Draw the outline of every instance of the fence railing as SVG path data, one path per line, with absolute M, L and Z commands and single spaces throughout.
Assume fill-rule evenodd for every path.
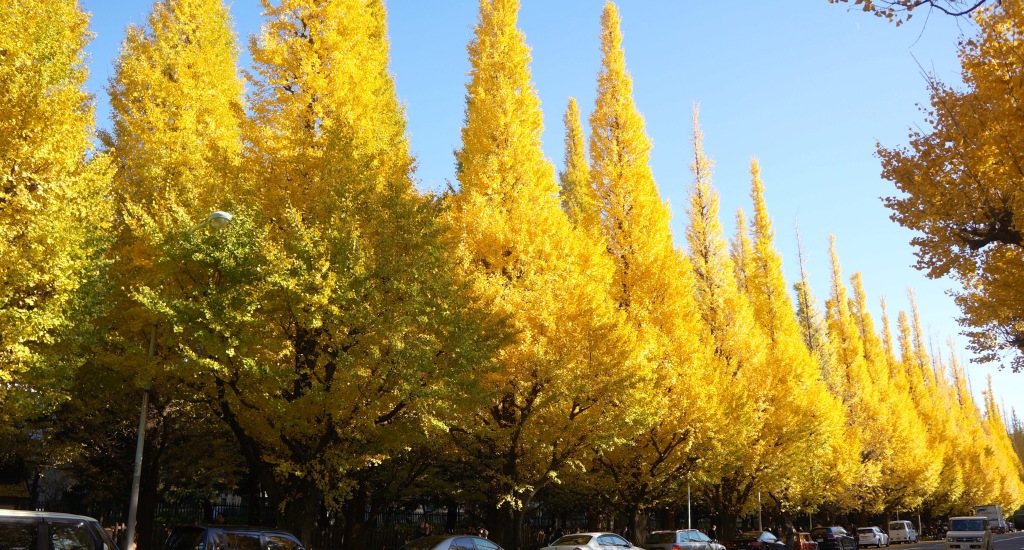
M 400 509 L 372 515 L 368 513 L 364 517 L 364 526 L 362 550 L 397 550 L 401 545 L 422 535 L 425 524 L 433 534 L 452 533 L 475 533 L 481 522 L 461 507 L 450 512 L 444 507 L 419 507 L 415 509 Z M 161 550 L 171 526 L 180 525 L 205 524 L 246 525 L 250 523 L 250 509 L 246 503 L 234 505 L 187 501 L 159 503 L 155 512 L 154 527 L 148 540 L 138 540 L 138 550 Z M 590 519 L 584 514 L 550 514 L 538 509 L 524 524 L 520 539 L 523 543 L 522 550 L 530 550 L 543 547 L 557 526 L 567 533 L 590 528 Z M 343 547 L 345 530 L 343 520 L 329 518 L 319 521 L 309 540 L 302 540 L 309 550 L 339 550 Z M 87 514 L 104 519 L 104 524 L 123 548 L 124 527 L 123 520 L 116 514 L 104 514 L 97 510 Z M 269 507 L 259 511 L 260 524 L 275 525 L 276 510 Z

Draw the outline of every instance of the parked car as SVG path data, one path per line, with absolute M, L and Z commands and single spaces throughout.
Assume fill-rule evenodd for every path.
M 771 533 L 766 531 L 746 531 L 737 535 L 730 541 L 725 544 L 727 550 L 786 550 L 786 544 Z
M 214 526 L 194 525 L 196 526 L 178 526 L 172 527 L 164 545 L 164 550 L 212 550 L 226 548 L 245 550 L 304 550 L 302 543 L 293 535 L 287 531 L 265 527 L 233 526 L 222 525 Z
M 811 537 L 819 546 L 820 550 L 853 550 L 857 548 L 857 540 L 852 536 L 843 528 L 839 526 L 833 526 L 831 527 L 819 527 L 813 528 L 810 532 Z
M 895 520 L 889 522 L 889 527 L 888 532 L 891 543 L 914 543 L 918 542 L 918 535 L 912 523 L 907 520 Z
M 671 531 L 655 531 L 649 534 L 642 547 L 648 550 L 724 550 L 724 546 L 715 542 L 702 532 L 695 529 L 687 529 Z
M 468 535 L 453 535 L 449 536 L 425 536 L 407 543 L 400 548 L 400 550 L 502 550 L 502 548 L 494 542 L 484 538 Z
M 859 546 L 873 546 L 880 547 L 889 545 L 889 536 L 877 526 L 872 526 L 870 527 L 862 527 L 857 529 L 858 541 Z
M 600 532 L 590 532 L 565 535 L 552 542 L 550 545 L 543 548 L 540 550 L 604 550 L 608 548 L 617 548 L 628 549 L 639 548 L 617 534 Z
M 819 550 L 819 544 L 813 540 L 809 532 L 799 532 L 797 539 L 799 544 L 798 548 L 793 549 L 795 550 Z
M 84 516 L 60 513 L 10 510 L 0 510 L 0 547 L 13 549 L 18 548 L 37 550 L 91 549 L 100 550 L 117 550 L 117 546 L 108 534 L 94 518 Z

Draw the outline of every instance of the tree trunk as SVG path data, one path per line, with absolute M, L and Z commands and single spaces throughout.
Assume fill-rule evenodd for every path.
M 315 521 L 318 516 L 320 505 L 319 491 L 311 481 L 303 479 L 293 479 L 293 483 L 289 484 L 290 499 L 285 508 L 285 527 L 298 536 L 305 546 L 309 546 L 313 536 L 315 525 Z
M 505 507 L 501 507 L 495 503 L 492 502 L 487 511 L 485 528 L 489 530 L 489 539 L 495 541 L 507 550 L 517 550 L 512 537 L 512 518 Z
M 367 532 L 365 518 L 366 499 L 367 495 L 361 484 L 349 500 L 345 502 L 343 507 L 344 521 L 344 538 L 342 548 L 344 550 L 359 550 L 366 547 L 365 540 Z
M 144 450 L 136 522 L 136 537 L 138 550 L 153 550 L 154 534 L 154 521 L 157 501 L 159 497 L 158 488 L 161 449 L 157 448 L 159 444 L 146 441 Z

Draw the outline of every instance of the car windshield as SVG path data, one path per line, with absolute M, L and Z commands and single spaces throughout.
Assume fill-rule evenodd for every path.
M 647 538 L 647 544 L 658 543 L 672 543 L 676 542 L 676 532 L 656 532 L 650 534 Z
M 873 534 L 874 530 L 870 528 L 858 528 L 858 533 L 863 534 Z
M 949 531 L 984 531 L 984 519 L 951 519 Z
M 890 530 L 905 530 L 906 526 L 902 523 L 891 523 L 890 526 Z

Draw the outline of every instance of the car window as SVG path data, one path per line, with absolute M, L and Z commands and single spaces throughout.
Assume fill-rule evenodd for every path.
M 553 543 L 552 546 L 585 545 L 589 543 L 592 537 L 588 535 L 583 535 L 575 534 L 571 535 L 563 536 Z
M 704 542 L 710 542 L 711 540 L 708 536 L 701 532 L 697 531 L 693 532 L 692 531 L 693 536 L 699 541 Z
M 35 550 L 38 530 L 38 522 L 31 520 L 5 519 L 0 525 L 0 550 Z
M 260 545 L 259 534 L 250 532 L 227 532 L 228 546 L 230 550 L 261 550 Z
M 49 550 L 96 550 L 94 538 L 92 533 L 88 525 L 82 522 L 75 522 L 53 521 L 48 523 L 48 528 L 50 541 Z
M 451 550 L 475 550 L 475 546 L 472 538 L 468 537 L 461 537 L 453 540 L 448 548 Z
M 760 540 L 764 542 L 772 542 L 777 540 L 777 538 L 772 534 L 768 532 L 763 532 L 759 539 Z
M 474 541 L 476 545 L 477 550 L 501 550 L 501 547 L 495 543 L 489 540 L 481 538 L 475 538 Z
M 267 545 L 267 550 L 294 550 L 301 548 L 301 544 L 296 540 L 290 536 L 279 533 L 264 533 L 264 537 Z
M 646 544 L 666 543 L 681 542 L 682 538 L 677 541 L 677 536 L 676 532 L 656 532 L 650 534 L 646 539 Z
M 427 536 L 415 540 L 408 543 L 403 546 L 402 549 L 407 550 L 428 550 L 433 548 L 448 538 L 445 536 Z
M 611 546 L 628 546 L 631 544 L 626 540 L 619 536 L 615 535 L 603 535 L 597 538 L 597 542 Z

